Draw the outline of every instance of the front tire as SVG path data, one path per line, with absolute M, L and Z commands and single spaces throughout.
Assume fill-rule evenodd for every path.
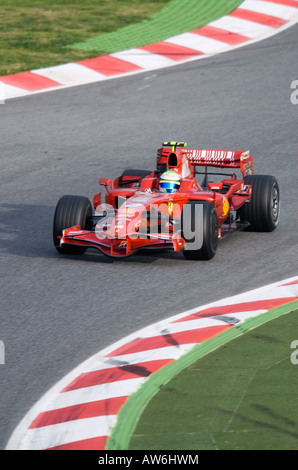
M 185 248 L 183 252 L 185 258 L 189 260 L 210 260 L 215 256 L 218 244 L 218 219 L 216 210 L 213 204 L 207 201 L 191 201 L 186 203 L 182 212 L 182 235 L 185 241 Z
M 279 219 L 280 203 L 280 196 L 278 183 L 274 177 L 269 175 L 249 175 L 244 178 L 244 183 L 252 186 L 252 193 L 250 201 L 244 204 L 244 206 L 239 210 L 240 219 L 243 221 L 249 222 L 250 226 L 250 230 L 258 232 L 271 232 L 277 227 Z
M 74 226 L 80 225 L 83 230 L 87 228 L 88 218 L 92 217 L 92 207 L 88 198 L 80 196 L 66 195 L 61 197 L 57 204 L 55 211 L 53 223 L 53 239 L 54 245 L 59 253 L 66 254 L 83 254 L 87 248 L 83 247 L 67 245 L 60 247 L 60 238 L 64 229 Z

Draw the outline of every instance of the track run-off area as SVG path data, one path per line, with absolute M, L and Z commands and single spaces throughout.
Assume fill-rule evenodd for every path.
M 81 409 L 65 409 L 85 403 L 84 385 L 63 390 L 63 398 L 55 396 L 66 379 L 83 381 L 85 358 L 92 358 L 92 370 L 99 381 L 108 376 L 100 373 L 112 364 L 101 365 L 103 351 L 110 352 L 111 344 L 121 347 L 124 338 L 134 338 L 135 332 L 157 324 L 163 328 L 154 337 L 165 339 L 169 316 L 176 318 L 180 313 L 221 305 L 221 300 L 244 294 L 265 285 L 275 286 L 273 298 L 293 302 L 297 297 L 297 220 L 295 216 L 297 149 L 297 107 L 291 99 L 291 85 L 297 78 L 297 26 L 282 24 L 279 33 L 239 48 L 210 56 L 157 67 L 109 80 L 103 79 L 79 86 L 64 84 L 63 88 L 7 100 L 1 107 L 2 172 L 1 177 L 1 276 L 1 340 L 5 346 L 5 364 L 1 365 L 1 447 L 16 448 L 81 448 L 76 442 L 92 439 L 82 448 L 104 448 L 116 417 L 103 420 L 97 411 L 103 403 L 96 403 L 90 413 L 80 415 Z M 64 194 L 78 194 L 90 197 L 97 191 L 98 177 L 115 177 L 127 167 L 152 169 L 155 163 L 155 152 L 163 140 L 184 140 L 194 147 L 250 150 L 254 157 L 254 173 L 274 175 L 279 182 L 282 202 L 280 223 L 275 232 L 268 234 L 243 232 L 221 242 L 215 258 L 208 262 L 188 262 L 180 254 L 166 253 L 140 254 L 123 261 L 113 261 L 91 251 L 81 257 L 58 256 L 52 244 L 52 218 L 57 199 Z M 187 350 L 194 342 L 182 341 L 162 358 L 158 357 L 152 370 L 144 369 L 146 358 L 136 363 L 143 369 L 133 368 L 135 384 L 140 385 L 151 374 Z M 281 280 L 289 280 L 286 294 L 279 295 L 277 286 Z M 92 424 L 98 429 L 104 420 L 107 432 L 102 436 L 94 435 Z M 92 388 L 90 403 L 102 401 L 97 389 Z M 55 410 L 56 422 L 46 420 L 46 412 Z M 63 401 L 68 395 L 84 397 L 74 402 Z M 228 326 L 218 319 L 218 333 Z M 257 305 L 258 314 L 267 311 L 267 306 Z M 44 419 L 42 426 L 31 425 L 35 419 Z M 118 360 L 128 361 L 120 349 Z M 87 388 L 106 386 L 104 381 Z M 56 399 L 62 401 L 56 408 L 51 405 Z M 99 369 L 94 366 L 93 358 L 98 357 Z

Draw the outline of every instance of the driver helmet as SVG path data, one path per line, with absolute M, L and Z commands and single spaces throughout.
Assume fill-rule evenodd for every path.
M 181 183 L 181 179 L 179 175 L 179 174 L 172 170 L 168 170 L 162 174 L 160 178 L 159 186 L 160 190 L 166 193 L 172 193 L 176 192 L 179 188 Z

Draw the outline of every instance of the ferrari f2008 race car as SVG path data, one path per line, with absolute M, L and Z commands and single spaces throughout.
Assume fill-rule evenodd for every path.
M 245 229 L 269 232 L 276 228 L 279 220 L 279 188 L 275 177 L 267 175 L 254 175 L 253 170 L 253 158 L 248 151 L 189 149 L 185 142 L 166 142 L 157 150 L 156 167 L 151 171 L 129 169 L 113 180 L 102 178 L 98 182 L 105 187 L 105 196 L 100 192 L 94 195 L 92 205 L 88 198 L 82 196 L 68 195 L 61 197 L 56 207 L 53 224 L 53 238 L 56 249 L 63 254 L 83 254 L 90 246 L 111 257 L 123 257 L 131 255 L 142 249 L 169 249 L 182 252 L 186 259 L 195 260 L 208 260 L 213 258 L 216 252 L 219 240 L 236 231 Z

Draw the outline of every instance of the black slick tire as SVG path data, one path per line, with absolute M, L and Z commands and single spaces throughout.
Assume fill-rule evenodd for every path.
M 250 201 L 245 204 L 239 211 L 240 219 L 249 223 L 250 225 L 249 230 L 259 232 L 271 232 L 277 227 L 279 218 L 280 202 L 280 196 L 279 187 L 275 177 L 268 175 L 249 175 L 244 178 L 244 183 L 252 186 L 252 193 Z
M 182 236 L 185 241 L 185 248 L 183 252 L 185 258 L 189 260 L 210 260 L 215 256 L 218 244 L 218 219 L 216 210 L 213 204 L 207 201 L 191 201 L 186 203 L 183 209 L 181 222 Z
M 80 225 L 82 229 L 87 229 L 88 220 L 92 215 L 92 207 L 88 198 L 82 196 L 66 195 L 61 197 L 57 204 L 55 211 L 53 223 L 53 239 L 54 245 L 59 253 L 66 254 L 83 254 L 88 248 L 69 245 L 66 245 L 60 248 L 60 238 L 64 229 L 74 226 Z

